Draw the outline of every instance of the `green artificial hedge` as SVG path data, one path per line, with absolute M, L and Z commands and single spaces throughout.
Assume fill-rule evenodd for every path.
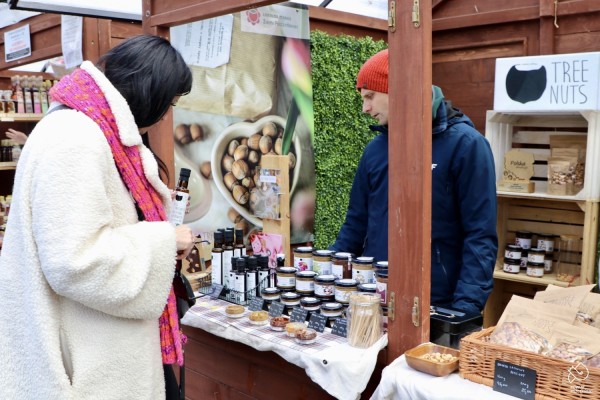
M 311 53 L 313 88 L 315 139 L 316 199 L 314 248 L 326 249 L 334 242 L 340 228 L 344 221 L 349 199 L 349 194 L 359 160 L 366 145 L 375 135 L 368 127 L 378 122 L 366 114 L 362 114 L 362 102 L 359 93 L 355 88 L 356 76 L 363 63 L 374 54 L 388 46 L 384 41 L 374 41 L 371 37 L 360 38 L 344 35 L 335 36 L 316 30 L 311 32 Z

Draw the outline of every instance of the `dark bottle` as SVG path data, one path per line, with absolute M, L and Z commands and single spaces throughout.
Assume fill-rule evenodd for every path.
M 235 229 L 235 239 L 234 252 L 235 256 L 239 257 L 246 256 L 246 248 L 244 244 L 244 236 L 243 229 Z
M 237 299 L 240 304 L 244 303 L 246 300 L 246 260 L 243 258 L 236 258 L 235 268 L 234 283 L 234 289 L 237 293 Z
M 223 285 L 223 255 L 224 251 L 222 245 L 223 247 L 223 233 L 218 231 L 214 232 L 214 244 L 212 250 L 212 259 L 211 263 L 212 269 L 211 277 L 212 284 L 216 284 Z
M 181 168 L 180 171 L 179 180 L 176 188 L 175 189 L 175 195 L 174 199 L 172 203 L 172 207 L 171 212 L 169 217 L 169 221 L 176 225 L 176 226 L 182 224 L 184 219 L 188 201 L 189 199 L 189 193 L 188 186 L 191 170 L 186 168 Z
M 253 256 L 246 257 L 246 290 L 248 291 L 253 290 L 253 296 L 259 296 L 258 279 L 258 272 L 257 268 L 258 266 L 257 262 L 257 258 Z
M 232 259 L 234 252 L 233 242 L 234 238 L 233 231 L 231 230 L 225 230 L 224 238 L 224 242 L 223 251 L 224 249 L 223 258 L 223 277 L 225 286 L 233 289 L 234 282 L 230 280 L 231 273 L 233 269 Z
M 271 277 L 270 270 L 268 263 L 268 256 L 264 255 L 257 256 L 259 271 L 258 269 L 259 283 L 262 289 L 268 287 L 276 287 Z

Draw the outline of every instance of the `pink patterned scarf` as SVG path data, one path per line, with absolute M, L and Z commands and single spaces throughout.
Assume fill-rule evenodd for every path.
M 51 99 L 83 113 L 94 121 L 102 130 L 111 148 L 116 165 L 124 182 L 147 221 L 167 221 L 166 213 L 160 197 L 145 176 L 139 151 L 137 146 L 124 146 L 120 141 L 118 128 L 115 118 L 103 92 L 90 74 L 82 69 L 78 69 L 69 75 L 62 78 L 50 91 Z M 162 359 L 164 364 L 172 364 L 176 361 L 179 365 L 183 365 L 183 355 L 182 346 L 187 339 L 180 330 L 174 292 L 171 288 L 165 308 L 159 320 Z

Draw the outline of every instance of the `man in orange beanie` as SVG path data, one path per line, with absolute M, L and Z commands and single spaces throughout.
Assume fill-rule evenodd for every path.
M 432 195 L 431 260 L 431 304 L 471 313 L 480 313 L 492 289 L 497 248 L 495 171 L 493 157 L 489 143 L 475 128 L 470 119 L 444 99 L 441 88 L 432 86 Z M 379 52 L 367 60 L 358 73 L 356 87 L 360 92 L 363 102 L 362 111 L 371 115 L 380 123 L 369 128 L 379 133 L 365 148 L 358 166 L 350 195 L 350 200 L 345 221 L 331 249 L 372 257 L 378 261 L 388 260 L 388 53 L 387 49 Z

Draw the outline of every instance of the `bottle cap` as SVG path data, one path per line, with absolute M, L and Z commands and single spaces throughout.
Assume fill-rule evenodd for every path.
M 181 168 L 180 171 L 180 179 L 187 178 L 189 178 L 191 173 L 191 170 L 187 168 Z

